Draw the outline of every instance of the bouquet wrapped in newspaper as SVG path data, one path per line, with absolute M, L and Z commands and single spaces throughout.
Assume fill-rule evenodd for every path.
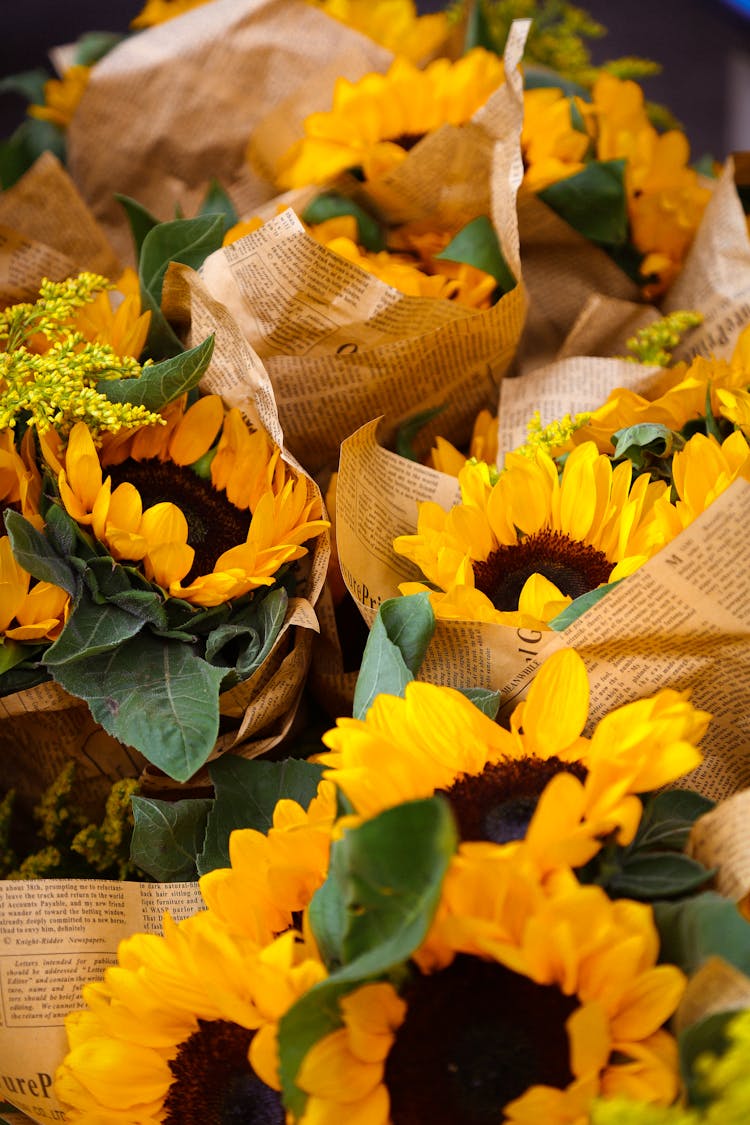
M 491 692 L 466 693 L 413 680 L 434 624 L 428 600 L 419 595 L 389 603 L 379 616 L 362 667 L 368 683 L 352 717 L 324 735 L 325 750 L 289 799 L 274 805 L 269 786 L 265 825 L 235 830 L 227 853 L 206 864 L 199 884 L 207 909 L 165 921 L 163 934 L 135 933 L 107 958 L 114 967 L 91 966 L 81 1009 L 71 1013 L 56 1038 L 58 1065 L 47 1103 L 71 1121 L 129 1116 L 145 1121 L 247 1119 L 261 1111 L 272 1120 L 338 1119 L 353 1114 L 372 1122 L 461 1121 L 596 1121 L 598 1113 L 665 1112 L 679 1095 L 700 1104 L 698 1051 L 727 1049 L 698 993 L 718 958 L 736 988 L 715 995 L 730 1045 L 743 1042 L 741 960 L 750 929 L 730 899 L 706 888 L 714 872 L 682 849 L 689 834 L 698 832 L 712 803 L 688 791 L 663 789 L 697 764 L 709 718 L 682 693 L 666 687 L 634 704 L 612 709 L 584 736 L 590 692 L 583 661 L 570 649 L 550 656 L 506 730 L 492 720 L 500 699 Z M 707 1100 L 731 1097 L 732 1077 L 715 1072 Z M 26 1111 L 38 1109 L 28 1091 L 15 1089 L 11 1097 Z M 701 923 L 699 947 L 681 937 L 690 920 Z M 391 674 L 399 662 L 404 671 L 399 685 Z
M 244 753 L 259 754 L 279 740 L 293 720 L 309 661 L 309 635 L 328 553 L 319 491 L 285 453 L 272 398 L 256 358 L 233 353 L 241 389 L 230 406 L 216 393 L 200 393 L 218 334 L 223 336 L 219 351 L 239 347 L 230 318 L 211 323 L 197 345 L 184 350 L 159 308 L 159 291 L 171 250 L 217 224 L 212 219 L 176 222 L 144 239 L 141 269 L 152 266 L 151 312 L 142 313 L 136 276 L 114 310 L 106 278 L 84 273 L 61 282 L 43 281 L 38 300 L 9 306 L 2 315 L 4 342 L 2 384 L 3 500 L 6 534 L 2 539 L 2 737 L 7 783 L 27 810 L 70 758 L 77 760 L 79 795 L 101 802 L 103 785 L 117 777 L 137 775 L 147 762 L 180 783 L 194 777 L 211 755 L 244 742 Z M 145 346 L 170 358 L 138 362 Z

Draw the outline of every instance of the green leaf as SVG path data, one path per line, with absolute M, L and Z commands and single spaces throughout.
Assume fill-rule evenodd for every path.
M 14 185 L 44 151 L 51 151 L 64 163 L 66 151 L 64 135 L 61 130 L 50 122 L 28 117 L 10 137 L 0 143 L 0 183 L 4 191 Z
M 524 64 L 523 69 L 524 89 L 547 88 L 558 88 L 569 97 L 577 96 L 587 102 L 591 102 L 591 92 L 584 87 L 570 79 L 564 77 L 556 72 L 544 67 Z
M 180 262 L 197 270 L 208 255 L 220 247 L 223 239 L 223 218 L 219 216 L 205 216 L 187 220 L 178 219 L 160 223 L 145 234 L 142 242 L 139 263 L 139 274 L 143 306 L 151 311 L 152 317 L 147 344 L 149 354 L 161 356 L 175 355 L 183 350 L 178 338 L 167 322 L 161 310 L 161 298 L 164 275 L 170 262 Z
M 60 635 L 48 649 L 45 656 L 45 665 L 52 670 L 58 665 L 92 658 L 116 648 L 136 635 L 143 627 L 144 621 L 123 609 L 111 604 L 97 604 L 91 597 L 90 593 L 84 587 Z
M 209 772 L 215 791 L 215 801 L 208 818 L 204 848 L 198 858 L 198 869 L 201 875 L 218 867 L 229 866 L 229 836 L 232 831 L 239 828 L 253 828 L 266 833 L 273 824 L 273 814 L 277 801 L 285 797 L 296 801 L 306 810 L 316 793 L 323 770 L 322 766 L 296 759 L 277 762 L 258 759 L 247 760 L 228 753 L 209 764 Z
M 695 890 L 706 883 L 712 876 L 714 872 L 688 856 L 666 851 L 660 852 L 637 853 L 624 859 L 621 870 L 610 878 L 607 885 L 610 893 L 617 897 L 627 897 L 648 901 L 658 898 L 676 897 Z
M 460 229 L 443 251 L 435 255 L 436 258 L 468 264 L 489 274 L 496 279 L 501 294 L 509 293 L 516 286 L 517 282 L 503 254 L 497 235 L 490 219 L 486 216 L 479 216 Z
M 229 196 L 216 179 L 212 179 L 205 197 L 199 211 L 199 216 L 218 215 L 223 218 L 225 231 L 237 223 L 239 218 L 235 208 Z
M 205 658 L 211 663 L 234 670 L 237 680 L 246 679 L 261 665 L 268 655 L 282 627 L 288 604 L 288 596 L 284 588 L 280 587 L 271 591 L 268 595 L 257 602 L 253 602 L 239 613 L 234 613 L 227 623 L 223 623 L 209 633 L 206 641 Z
M 335 217 L 350 215 L 356 219 L 358 232 L 357 242 L 370 251 L 376 252 L 384 250 L 386 246 L 385 231 L 378 221 L 353 200 L 336 192 L 330 191 L 316 196 L 307 206 L 301 216 L 303 221 L 311 225 L 321 223 Z
M 626 243 L 628 236 L 628 225 L 624 177 L 625 161 L 621 159 L 606 161 L 592 161 L 580 172 L 556 182 L 539 192 L 539 197 L 554 211 L 580 234 L 594 242 L 605 245 L 621 246 Z
M 39 656 L 41 649 L 31 647 L 26 660 L 10 668 L 0 676 L 0 696 L 4 696 L 27 690 L 52 679 L 41 665 L 36 667 L 32 664 L 33 659 Z
M 415 439 L 422 429 L 434 418 L 443 412 L 446 407 L 445 403 L 416 413 L 402 423 L 397 430 L 395 441 L 396 450 L 399 455 L 407 459 L 416 461 L 420 459 L 414 449 L 414 443 Z
M 42 68 L 30 70 L 9 75 L 0 80 L 0 94 L 9 93 L 18 94 L 31 104 L 43 105 L 45 101 L 45 86 L 52 76 L 48 71 Z
M 706 892 L 678 903 L 658 902 L 653 904 L 655 921 L 661 938 L 660 960 L 679 965 L 689 976 L 693 974 L 708 957 L 715 955 L 723 958 L 746 974 L 750 974 L 750 924 L 741 916 L 734 903 L 714 892 Z
M 376 695 L 383 693 L 401 695 L 418 670 L 435 629 L 435 620 L 427 592 L 390 599 L 382 604 L 375 619 L 366 644 L 354 695 L 353 717 L 364 718 Z
M 115 193 L 115 198 L 122 206 L 126 214 L 133 238 L 136 258 L 140 259 L 144 239 L 151 229 L 159 225 L 159 220 L 137 201 L 123 194 Z
M 707 1108 L 716 1096 L 706 1087 L 705 1076 L 696 1072 L 695 1065 L 697 1059 L 708 1052 L 720 1058 L 725 1053 L 729 1045 L 728 1027 L 738 1014 L 735 1010 L 713 1013 L 678 1034 L 678 1044 L 680 1069 L 689 1104 L 699 1108 Z
M 294 1083 L 302 1060 L 312 1045 L 342 1023 L 338 1002 L 341 996 L 368 980 L 381 976 L 405 962 L 425 938 L 439 901 L 444 875 L 457 844 L 456 830 L 448 804 L 438 797 L 394 806 L 349 832 L 332 846 L 339 853 L 331 866 L 342 889 L 338 899 L 346 908 L 342 945 L 345 964 L 308 992 L 282 1018 L 279 1028 L 280 1073 L 285 1105 L 300 1117 L 307 1097 Z M 336 906 L 336 897 L 330 897 L 328 905 Z
M 646 467 L 645 453 L 658 457 L 669 457 L 673 451 L 676 434 L 663 424 L 649 423 L 640 423 L 616 431 L 612 436 L 614 451 L 613 460 L 629 459 L 638 470 Z
M 499 710 L 501 698 L 501 693 L 490 689 L 477 688 L 458 689 L 485 715 L 492 720 L 495 719 Z
M 77 40 L 74 61 L 77 65 L 91 66 L 101 59 L 126 38 L 122 33 L 107 31 L 91 31 L 84 34 Z
M 130 857 L 135 864 L 159 882 L 196 881 L 198 877 L 196 858 L 203 846 L 207 818 L 214 801 L 210 799 L 195 798 L 169 802 L 134 796 L 132 802 L 134 821 Z
M 657 845 L 683 851 L 692 826 L 696 819 L 708 812 L 714 807 L 714 802 L 690 790 L 668 790 L 651 796 L 646 802 L 637 833 L 629 850 L 647 849 Z
M 39 650 L 39 646 L 31 646 L 27 644 L 22 644 L 5 636 L 0 639 L 0 677 L 11 669 L 28 659 L 32 653 Z
M 44 534 L 40 532 L 20 514 L 11 509 L 5 509 L 5 524 L 14 556 L 19 564 L 34 577 L 40 580 L 50 582 L 60 587 L 72 596 L 76 595 L 78 585 L 73 571 L 66 561 L 58 555 Z
M 97 390 L 114 402 L 124 402 L 144 406 L 151 411 L 156 411 L 198 384 L 210 361 L 214 345 L 214 336 L 211 335 L 199 345 L 154 365 L 143 368 L 140 377 L 103 381 L 97 384 Z
M 215 745 L 219 724 L 219 694 L 223 673 L 199 657 L 188 645 L 163 641 L 146 630 L 108 653 L 67 662 L 53 668 L 54 679 L 71 694 L 86 701 L 95 719 L 116 739 L 139 750 L 149 761 L 178 781 L 186 781 L 205 763 Z
M 84 572 L 84 580 L 94 602 L 100 606 L 110 604 L 135 616 L 144 623 L 161 630 L 167 626 L 167 616 L 162 596 L 154 590 L 150 583 L 133 568 L 120 565 L 108 556 L 89 559 Z
M 466 29 L 464 38 L 463 53 L 467 53 L 475 47 L 481 47 L 494 53 L 502 53 L 502 48 L 496 43 L 486 16 L 482 0 L 475 0 L 469 7 Z
M 612 589 L 619 584 L 622 578 L 613 582 L 602 585 L 574 599 L 569 606 L 549 622 L 549 627 L 556 631 L 561 632 L 574 622 L 585 612 L 599 601 Z

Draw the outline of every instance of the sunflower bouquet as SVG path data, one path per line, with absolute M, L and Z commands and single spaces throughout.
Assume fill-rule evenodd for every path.
M 260 426 L 249 426 L 237 408 L 227 408 L 217 394 L 198 395 L 197 386 L 211 359 L 213 338 L 160 363 L 144 362 L 95 341 L 98 303 L 108 309 L 105 279 L 87 273 L 62 283 L 44 282 L 36 305 L 12 305 L 3 315 L 2 407 L 6 536 L 2 540 L 4 599 L 2 686 L 5 742 L 17 743 L 16 713 L 82 700 L 133 770 L 144 759 L 180 782 L 199 771 L 221 738 L 232 744 L 243 737 L 259 670 L 268 678 L 269 662 L 293 615 L 297 561 L 307 554 L 307 543 L 326 528 L 317 494 L 307 480 L 283 461 L 280 449 Z M 124 303 L 110 317 L 109 334 L 122 350 L 142 351 L 149 319 Z M 91 723 L 78 737 L 91 738 Z
M 543 668 L 507 730 L 492 721 L 498 700 L 413 681 L 426 638 L 405 637 L 403 602 L 385 606 L 366 658 L 357 713 L 324 736 L 323 777 L 300 802 L 280 801 L 267 830 L 237 829 L 230 838 L 230 864 L 206 872 L 200 882 L 207 909 L 175 924 L 167 917 L 163 936 L 135 934 L 120 946 L 117 964 L 83 989 L 85 1008 L 67 1019 L 68 1052 L 57 1071 L 54 1092 L 72 1122 L 126 1114 L 155 1122 L 262 1112 L 301 1122 L 353 1114 L 374 1122 L 465 1121 L 595 1120 L 595 1112 L 664 1112 L 684 1087 L 692 1098 L 696 1043 L 720 1053 L 724 1043 L 693 1016 L 678 1041 L 667 1025 L 700 974 L 676 936 L 678 914 L 718 911 L 731 938 L 704 937 L 701 957 L 718 948 L 728 960 L 742 956 L 750 931 L 730 901 L 702 888 L 713 872 L 682 853 L 686 833 L 711 803 L 684 790 L 641 801 L 636 794 L 673 780 L 700 760 L 698 745 L 709 717 L 673 690 L 614 711 L 583 737 L 588 705 L 587 675 L 574 651 L 558 652 Z M 385 670 L 385 644 L 404 669 L 400 690 Z M 429 630 L 429 604 L 417 598 L 419 628 Z M 712 1096 L 726 1097 L 725 1082 L 716 1081 Z

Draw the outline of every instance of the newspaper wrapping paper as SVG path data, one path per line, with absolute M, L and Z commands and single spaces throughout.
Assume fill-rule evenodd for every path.
M 11 228 L 18 234 L 43 244 L 73 262 L 72 272 L 85 269 L 113 278 L 118 277 L 122 267 L 105 234 L 68 174 L 53 154 L 45 151 L 13 186 L 0 194 L 0 226 Z
M 101 978 L 108 966 L 116 963 L 118 942 L 136 932 L 162 933 L 162 917 L 166 910 L 177 922 L 205 907 L 197 883 L 142 883 L 99 880 L 0 881 L 0 1090 L 2 1097 L 41 1125 L 64 1120 L 64 1112 L 52 1089 L 55 1071 L 67 1052 L 64 1017 L 83 1006 L 81 986 Z
M 287 445 L 311 472 L 335 461 L 341 441 L 373 416 L 387 412 L 389 432 L 415 411 L 443 404 L 439 420 L 424 429 L 425 442 L 436 429 L 457 441 L 467 437 L 478 409 L 497 402 L 497 385 L 510 364 L 520 336 L 526 301 L 520 283 L 487 311 L 473 311 L 449 301 L 405 296 L 316 242 L 306 232 L 292 210 L 286 210 L 253 233 L 208 257 L 201 270 L 207 289 L 232 312 L 248 342 L 264 362 L 270 376 Z M 491 217 L 506 259 L 516 278 L 521 279 L 515 197 L 522 175 L 520 148 L 522 93 L 519 65 L 529 21 L 520 21 L 513 26 L 505 54 L 506 81 L 464 126 L 446 126 L 416 144 L 396 171 L 377 185 L 378 205 L 386 220 L 400 222 L 419 217 L 456 230 L 481 214 Z
M 741 905 L 746 915 L 750 903 L 750 788 L 739 792 L 719 803 L 713 810 L 697 820 L 691 831 L 687 852 L 709 868 L 716 868 L 715 887 L 720 893 Z
M 591 702 L 587 730 L 615 706 L 653 694 L 661 687 L 690 688 L 693 703 L 714 715 L 702 745 L 706 759 L 683 783 L 716 800 L 750 784 L 750 713 L 746 703 L 750 689 L 750 572 L 746 564 L 747 530 L 750 526 L 750 483 L 739 479 L 669 545 L 560 633 L 460 621 L 439 621 L 418 678 L 459 688 L 480 687 L 501 691 L 501 714 L 508 714 L 524 694 L 541 661 L 562 645 L 576 648 L 584 660 L 591 681 Z M 398 583 L 423 577 L 415 566 L 392 550 L 393 538 L 417 531 L 417 500 L 432 500 L 447 509 L 460 498 L 457 480 L 386 451 L 377 442 L 377 422 L 371 422 L 343 443 L 337 491 L 337 543 L 342 573 L 348 589 L 366 620 L 370 623 L 383 600 L 398 595 Z
M 124 213 L 114 197 L 115 192 L 134 198 L 161 219 L 172 218 L 178 205 L 188 217 L 196 213 L 213 178 L 229 192 L 239 210 L 249 210 L 276 194 L 272 183 L 251 171 L 244 155 L 253 129 L 273 111 L 300 127 L 305 111 L 295 110 L 296 92 L 309 86 L 318 98 L 323 90 L 330 90 L 337 75 L 356 80 L 369 71 L 385 71 L 393 60 L 391 53 L 301 0 L 216 0 L 126 39 L 96 65 L 67 133 L 69 167 L 75 182 L 125 261 L 132 257 L 132 242 Z

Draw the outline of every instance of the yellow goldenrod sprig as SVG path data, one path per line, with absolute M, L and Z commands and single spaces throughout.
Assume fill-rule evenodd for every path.
M 37 333 L 43 333 L 51 342 L 68 331 L 75 310 L 91 302 L 98 292 L 112 289 L 113 285 L 106 277 L 89 272 L 84 272 L 57 282 L 44 278 L 40 283 L 38 300 L 33 303 L 17 303 L 0 312 L 0 341 L 5 341 L 6 350 L 11 351 L 26 343 Z
M 10 789 L 0 801 L 0 878 L 4 878 L 17 864 L 16 856 L 10 846 L 10 834 L 13 808 L 15 797 L 15 790 Z
M 542 427 L 540 411 L 536 410 L 527 424 L 527 437 L 526 442 L 514 451 L 532 459 L 536 456 L 537 451 L 541 450 L 553 457 L 567 447 L 573 434 L 583 426 L 587 425 L 591 419 L 591 413 L 578 413 L 573 417 L 569 414 Z
M 53 427 L 64 437 L 76 422 L 85 421 L 92 433 L 117 432 L 121 427 L 149 424 L 164 424 L 164 419 L 143 406 L 113 402 L 95 388 L 98 383 L 114 379 L 139 377 L 144 368 L 130 356 L 119 356 L 111 346 L 89 342 L 75 328 L 73 322 L 75 311 L 93 300 L 96 292 L 113 287 L 106 278 L 90 273 L 84 273 L 55 283 L 44 278 L 37 302 L 17 304 L 0 313 L 0 342 L 5 342 L 5 350 L 0 353 L 0 429 L 13 429 L 21 419 L 42 433 Z M 41 354 L 26 346 L 40 334 L 48 346 Z
M 138 870 L 130 861 L 130 842 L 134 823 L 131 798 L 138 791 L 138 781 L 134 779 L 122 779 L 113 783 L 106 802 L 104 817 L 100 826 L 89 824 L 76 835 L 71 845 L 71 849 L 82 856 L 97 873 L 104 874 L 114 868 L 118 879 L 132 877 Z
M 38 825 L 38 834 L 42 839 L 55 844 L 71 839 L 86 823 L 86 817 L 71 801 L 74 788 L 76 767 L 74 761 L 69 761 L 62 769 L 50 786 L 45 790 L 38 804 L 34 809 L 34 818 Z
M 673 351 L 687 331 L 702 323 L 703 317 L 700 312 L 688 310 L 680 310 L 672 313 L 639 330 L 634 336 L 627 340 L 626 346 L 633 354 L 626 357 L 630 362 L 667 367 L 671 360 Z

